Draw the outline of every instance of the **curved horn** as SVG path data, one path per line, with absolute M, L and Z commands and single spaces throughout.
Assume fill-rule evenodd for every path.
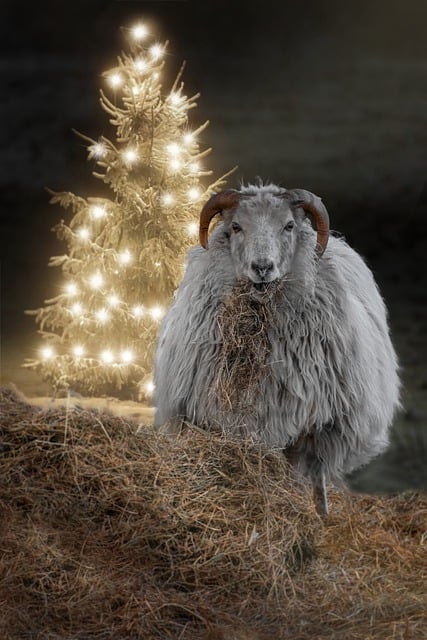
M 200 214 L 199 233 L 200 244 L 206 249 L 208 248 L 208 232 L 210 223 L 213 217 L 224 210 L 234 208 L 238 204 L 240 196 L 239 192 L 230 188 L 229 190 L 225 190 L 213 195 L 204 206 Z
M 329 216 L 326 208 L 319 197 L 309 191 L 302 189 L 294 189 L 286 192 L 285 196 L 291 200 L 291 204 L 302 208 L 314 222 L 316 227 L 317 235 L 316 251 L 319 258 L 321 257 L 325 250 L 328 243 L 329 235 Z

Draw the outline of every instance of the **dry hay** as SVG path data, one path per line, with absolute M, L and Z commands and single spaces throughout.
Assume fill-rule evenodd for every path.
M 190 429 L 185 437 L 174 440 L 106 413 L 75 408 L 42 409 L 28 404 L 13 391 L 1 390 L 0 506 L 2 510 L 0 577 L 0 637 L 10 640 L 164 639 L 265 640 L 272 638 L 366 640 L 388 639 L 416 640 L 426 637 L 425 551 L 427 496 L 410 494 L 386 498 L 350 495 L 330 490 L 331 516 L 323 522 L 315 513 L 307 486 L 293 478 L 282 455 L 254 443 Z

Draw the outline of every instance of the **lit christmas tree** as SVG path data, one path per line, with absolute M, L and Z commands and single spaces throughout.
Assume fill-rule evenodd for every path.
M 82 136 L 88 143 L 88 159 L 98 165 L 94 175 L 108 185 L 113 196 L 83 198 L 67 192 L 53 193 L 51 201 L 71 210 L 73 216 L 68 225 L 62 220 L 55 228 L 58 237 L 67 243 L 68 253 L 50 258 L 49 266 L 61 267 L 64 276 L 59 295 L 45 302 L 45 307 L 26 312 L 35 316 L 43 342 L 37 359 L 27 360 L 25 365 L 37 371 L 55 389 L 71 389 L 84 395 L 110 395 L 135 399 L 148 398 L 152 389 L 151 374 L 154 350 L 160 320 L 182 276 L 186 250 L 197 240 L 199 211 L 211 192 L 221 187 L 227 175 L 203 187 L 203 178 L 213 172 L 205 170 L 202 160 L 212 149 L 200 150 L 197 137 L 207 126 L 208 122 L 194 130 L 189 126 L 188 111 L 195 106 L 199 93 L 189 98 L 183 93 L 182 67 L 170 90 L 164 94 L 161 79 L 167 42 L 147 44 L 149 34 L 143 23 L 128 31 L 129 53 L 119 55 L 117 66 L 104 74 L 110 97 L 101 89 L 100 102 L 115 129 L 115 143 L 103 136 L 96 140 Z

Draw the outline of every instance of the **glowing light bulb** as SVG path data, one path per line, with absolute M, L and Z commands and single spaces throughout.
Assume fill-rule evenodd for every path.
M 81 315 L 83 311 L 83 307 L 82 306 L 78 301 L 71 306 L 71 311 L 73 314 L 74 315 Z
M 154 72 L 153 75 L 153 79 L 158 80 L 160 74 L 158 72 Z
M 163 54 L 163 50 L 160 44 L 155 44 L 150 47 L 150 54 L 154 60 L 156 60 L 160 58 Z
M 138 155 L 137 151 L 133 148 L 129 148 L 124 151 L 123 152 L 123 158 L 125 162 L 128 166 L 131 166 L 136 163 L 138 159 Z
M 142 72 L 147 68 L 147 63 L 144 59 L 140 58 L 139 58 L 134 61 L 134 65 L 137 71 Z
M 72 351 L 73 353 L 77 358 L 83 356 L 85 352 L 85 348 L 80 345 L 75 345 L 77 346 L 74 346 Z
M 176 171 L 180 169 L 182 165 L 180 161 L 177 159 L 175 158 L 171 160 L 169 164 L 170 168 L 174 171 Z
M 121 352 L 121 361 L 124 363 L 129 363 L 134 359 L 134 355 L 133 354 L 130 350 L 126 349 Z
M 173 195 L 169 193 L 165 193 L 162 198 L 162 202 L 167 206 L 171 205 L 174 203 L 174 199 Z
M 151 396 L 153 393 L 155 389 L 155 385 L 154 385 L 153 381 L 149 380 L 150 381 L 145 382 L 143 386 L 144 390 L 146 394 Z
M 90 149 L 94 157 L 98 159 L 105 157 L 107 151 L 106 147 L 103 143 L 99 142 L 91 146 Z
M 83 240 L 88 240 L 90 237 L 90 233 L 89 229 L 83 227 L 79 229 L 78 232 L 79 237 Z
M 133 86 L 132 91 L 133 95 L 136 96 L 140 93 L 140 88 L 137 86 Z
M 108 79 L 110 84 L 113 88 L 117 88 L 122 85 L 123 81 L 123 80 L 122 76 L 118 73 L 114 73 L 110 75 Z
M 177 93 L 173 93 L 171 94 L 170 95 L 170 100 L 173 106 L 179 106 L 182 102 L 184 97 Z
M 107 298 L 109 305 L 113 307 L 117 307 L 120 303 L 120 299 L 114 294 L 111 295 Z
M 199 227 L 198 223 L 194 222 L 192 222 L 187 225 L 187 229 L 188 235 L 193 236 L 197 235 L 199 228 Z
M 192 164 L 191 162 L 188 168 L 191 173 L 195 174 L 199 172 L 200 168 L 200 166 L 198 162 L 193 162 Z
M 108 364 L 113 362 L 114 358 L 112 351 L 107 349 L 108 350 L 103 350 L 101 353 L 101 359 L 104 363 Z
M 127 249 L 118 254 L 118 261 L 123 265 L 128 264 L 132 261 L 132 256 L 129 250 Z
M 48 360 L 54 357 L 55 355 L 54 349 L 50 346 L 44 346 L 41 350 L 41 355 L 44 360 Z
M 104 283 L 104 279 L 102 275 L 98 272 L 96 272 L 96 273 L 92 275 L 89 281 L 92 288 L 96 289 L 101 287 Z
M 76 284 L 72 282 L 70 282 L 65 286 L 65 290 L 68 295 L 73 296 L 77 294 L 78 293 L 78 289 Z
M 95 314 L 99 322 L 103 323 L 107 322 L 110 318 L 110 314 L 108 310 L 104 308 L 100 308 Z
M 106 211 L 105 207 L 98 205 L 96 205 L 91 208 L 91 215 L 96 219 L 101 219 L 105 217 L 106 215 Z
M 201 195 L 200 190 L 200 189 L 196 187 L 193 187 L 189 189 L 188 193 L 189 199 L 193 201 L 197 200 L 200 196 Z
M 134 39 L 138 41 L 144 39 L 148 34 L 148 29 L 144 24 L 140 23 L 138 23 L 132 28 L 131 32 Z
M 183 137 L 184 144 L 189 145 L 193 143 L 194 141 L 194 134 L 190 132 L 187 132 Z
M 143 316 L 144 314 L 144 307 L 141 305 L 137 305 L 133 307 L 132 311 L 135 318 L 139 318 Z
M 176 143 L 172 143 L 168 145 L 167 145 L 166 149 L 172 157 L 175 157 L 180 154 L 182 150 L 180 146 Z
M 164 313 L 163 309 L 159 306 L 153 306 L 149 311 L 150 314 L 153 320 L 158 320 L 162 317 Z

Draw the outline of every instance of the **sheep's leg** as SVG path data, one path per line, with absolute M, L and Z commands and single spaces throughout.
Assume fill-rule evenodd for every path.
M 325 473 L 322 469 L 319 475 L 312 479 L 313 489 L 313 496 L 317 512 L 322 516 L 326 516 L 329 514 L 329 510 L 327 494 Z

